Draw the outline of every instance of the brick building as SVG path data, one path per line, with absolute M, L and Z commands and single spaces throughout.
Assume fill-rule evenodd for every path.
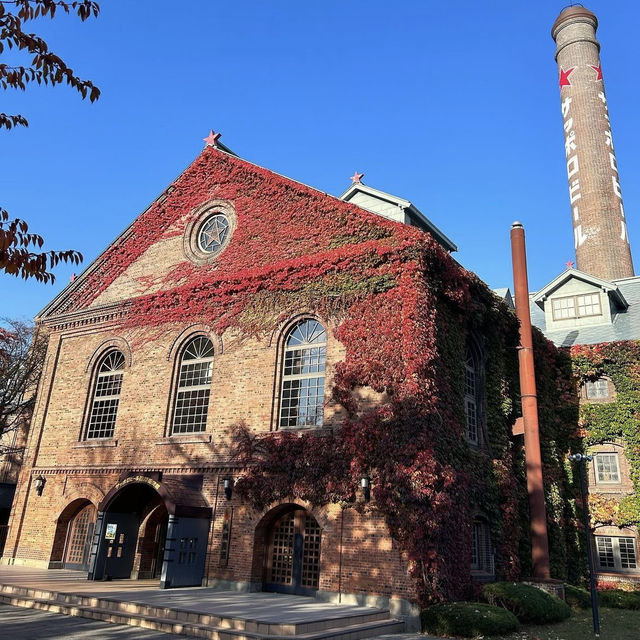
M 3 563 L 85 570 L 90 578 L 158 578 L 161 587 L 202 584 L 237 589 L 266 589 L 357 602 L 389 602 L 397 615 L 409 615 L 420 596 L 415 570 L 418 539 L 440 536 L 442 548 L 424 564 L 454 555 L 445 571 L 490 580 L 501 565 L 517 572 L 517 560 L 495 547 L 510 543 L 498 501 L 486 508 L 463 492 L 437 495 L 442 525 L 417 522 L 419 533 L 394 520 L 394 512 L 373 507 L 377 500 L 435 510 L 412 495 L 435 491 L 471 466 L 486 467 L 493 457 L 488 429 L 509 455 L 510 414 L 488 423 L 484 388 L 487 347 L 477 323 L 486 309 L 502 306 L 481 283 L 448 255 L 456 247 L 411 203 L 363 185 L 358 174 L 341 201 L 237 158 L 212 135 L 202 153 L 110 247 L 38 315 L 37 322 L 50 336 Z M 407 473 L 385 479 L 381 469 L 397 444 L 376 439 L 368 445 L 380 456 L 377 468 L 365 458 L 364 445 L 352 445 L 352 461 L 331 458 L 330 446 L 313 465 L 296 459 L 280 470 L 285 488 L 262 493 L 248 485 L 246 461 L 238 462 L 237 436 L 292 447 L 304 436 L 306 456 L 324 449 L 357 421 L 385 430 L 392 419 L 415 430 L 399 447 Z M 454 366 L 445 375 L 444 336 L 450 335 Z M 404 499 L 391 496 L 398 482 L 406 484 Z M 514 320 L 506 312 L 507 333 L 516 336 Z M 514 357 L 514 349 L 495 354 L 494 368 L 502 357 Z M 458 455 L 448 467 L 439 457 Z M 472 465 L 469 455 L 486 462 Z

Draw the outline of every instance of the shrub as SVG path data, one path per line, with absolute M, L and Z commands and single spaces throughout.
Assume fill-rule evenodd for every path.
M 472 637 L 480 635 L 495 635 L 509 633 L 518 629 L 519 625 L 517 618 L 510 612 L 502 608 L 480 603 L 466 602 L 432 605 L 421 612 L 422 629 L 429 633 L 439 635 L 451 635 L 467 637 Z
M 503 607 L 514 614 L 520 622 L 527 624 L 543 624 L 561 621 L 569 617 L 571 611 L 569 606 L 561 600 L 535 587 L 519 583 L 498 582 L 485 585 L 483 589 L 483 595 L 490 604 Z
M 608 590 L 599 592 L 598 597 L 599 603 L 602 607 L 606 607 L 622 609 L 632 609 L 636 610 L 640 609 L 640 592 L 632 592 L 619 589 L 610 589 Z
M 585 588 L 567 584 L 565 587 L 565 601 L 572 609 L 587 609 L 591 608 L 591 599 L 590 592 Z

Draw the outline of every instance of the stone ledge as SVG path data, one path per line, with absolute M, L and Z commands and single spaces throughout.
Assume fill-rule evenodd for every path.
M 90 440 L 79 442 L 71 446 L 74 449 L 94 448 L 109 447 L 114 447 L 118 446 L 118 439 L 108 438 L 106 439 L 102 439 Z
M 210 443 L 213 437 L 209 434 L 183 434 L 185 435 L 170 436 L 161 440 L 156 442 L 155 445 L 159 446 L 168 445 L 197 444 Z

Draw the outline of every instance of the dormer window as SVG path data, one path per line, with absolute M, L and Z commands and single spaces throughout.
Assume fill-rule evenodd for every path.
M 552 306 L 553 320 L 559 320 L 575 318 L 579 318 L 602 315 L 602 312 L 599 293 L 592 293 L 588 294 L 578 295 L 556 298 L 551 300 Z

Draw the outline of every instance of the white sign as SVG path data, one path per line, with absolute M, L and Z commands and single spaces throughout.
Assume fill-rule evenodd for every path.
M 116 536 L 117 526 L 117 524 L 107 524 L 106 528 L 105 537 L 106 540 L 115 540 Z

